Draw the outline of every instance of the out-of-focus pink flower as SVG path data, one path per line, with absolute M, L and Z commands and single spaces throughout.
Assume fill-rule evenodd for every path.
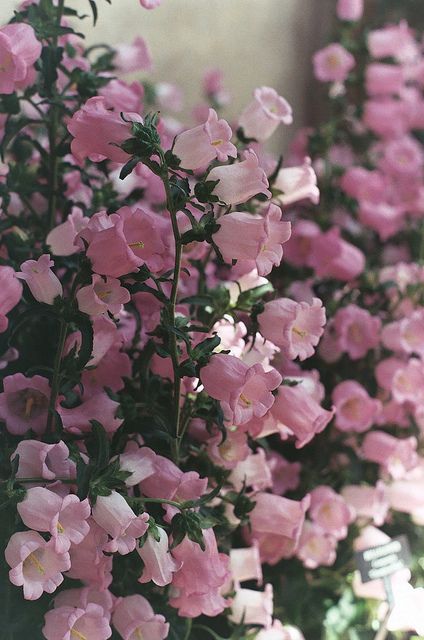
M 243 128 L 243 131 L 246 138 L 253 138 L 260 142 L 267 140 L 274 132 L 280 123 L 289 125 L 293 122 L 292 110 L 287 101 L 276 92 L 273 88 L 267 87 L 256 88 L 253 94 L 254 99 L 243 111 L 239 118 L 238 125 Z
M 144 93 L 143 87 L 139 82 L 135 81 L 130 84 L 122 80 L 116 79 L 111 79 L 106 85 L 99 90 L 99 95 L 105 98 L 105 107 L 120 113 L 125 111 L 139 113 L 142 109 L 142 101 Z
M 124 640 L 132 640 L 138 637 L 142 638 L 144 636 L 149 640 L 163 640 L 168 637 L 169 625 L 162 615 L 155 614 L 148 600 L 139 594 L 135 594 L 119 599 L 115 607 L 112 619 L 113 625 Z
M 16 90 L 25 88 L 35 80 L 35 70 L 33 66 L 40 56 L 42 48 L 41 43 L 36 39 L 34 30 L 30 25 L 20 22 L 3 26 L 0 30 L 0 58 L 2 61 L 2 65 L 0 69 L 0 94 L 11 94 Z
M 136 539 L 144 535 L 148 528 L 147 522 L 149 517 L 147 512 L 137 516 L 130 507 L 122 495 L 113 490 L 109 496 L 98 496 L 95 504 L 92 510 L 92 516 L 96 523 L 100 526 L 110 535 L 112 539 L 105 547 L 106 550 L 119 553 L 123 555 L 127 554 L 134 550 L 136 546 Z
M 283 625 L 278 619 L 274 619 L 272 626 L 260 630 L 255 640 L 305 640 L 303 635 L 298 628 L 290 625 Z
M 364 521 L 367 522 L 371 520 L 376 526 L 381 526 L 385 521 L 389 507 L 388 496 L 386 486 L 379 480 L 375 486 L 357 485 L 348 485 L 342 488 L 341 494 L 347 503 L 354 511 L 357 519 L 360 523 Z
M 114 46 L 116 53 L 114 57 L 114 63 L 118 71 L 122 73 L 128 73 L 136 71 L 149 71 L 152 67 L 152 61 L 150 52 L 146 43 L 142 37 L 136 37 L 132 43 L 122 43 Z
M 282 168 L 278 173 L 275 181 L 273 187 L 282 192 L 275 197 L 283 206 L 287 206 L 299 201 L 309 199 L 314 205 L 319 202 L 320 193 L 317 184 L 317 177 L 314 170 L 311 165 L 311 158 L 305 157 L 302 166 Z
M 63 295 L 63 289 L 59 280 L 50 268 L 55 264 L 50 258 L 50 254 L 44 254 L 37 260 L 28 260 L 21 264 L 21 272 L 17 272 L 16 275 L 19 279 L 25 280 L 32 294 L 37 301 L 52 305 L 56 297 Z
M 228 618 L 234 623 L 238 624 L 242 622 L 245 624 L 253 624 L 262 625 L 267 628 L 272 624 L 273 602 L 273 589 L 271 584 L 266 584 L 263 592 L 250 589 L 237 588 L 231 603 L 231 613 Z
M 298 461 L 292 463 L 285 459 L 282 455 L 275 451 L 269 451 L 267 454 L 268 465 L 271 471 L 273 483 L 272 492 L 278 495 L 284 495 L 287 491 L 294 490 L 299 486 L 300 480 L 301 465 Z
M 249 149 L 244 152 L 244 160 L 230 165 L 215 167 L 208 173 L 208 181 L 214 181 L 219 180 L 213 191 L 213 195 L 217 195 L 219 199 L 227 204 L 239 204 L 248 200 L 258 194 L 263 194 L 269 198 L 272 194 L 268 189 L 269 184 L 265 172 L 259 165 L 259 161 L 257 156 L 253 150 Z
M 201 379 L 206 392 L 212 397 L 220 400 L 226 420 L 238 425 L 246 423 L 254 417 L 263 417 L 273 403 L 274 398 L 271 392 L 278 387 L 282 379 L 281 375 L 274 369 L 266 372 L 260 364 L 250 367 L 234 356 L 224 354 L 213 356 L 209 363 L 201 371 Z
M 162 0 L 139 0 L 141 6 L 145 8 L 150 10 L 156 8 L 160 5 Z
M 374 30 L 369 32 L 367 38 L 367 45 L 371 56 L 377 59 L 392 57 L 401 62 L 405 62 L 416 57 L 418 52 L 418 47 L 415 41 L 413 34 L 406 21 L 402 21 L 396 25 L 389 25 L 380 29 Z
M 265 457 L 265 453 L 262 448 L 258 448 L 256 453 L 251 453 L 233 469 L 228 479 L 232 484 L 236 491 L 241 491 L 244 485 L 247 487 L 252 487 L 254 491 L 263 490 L 272 487 L 272 476 Z
M 325 533 L 329 534 L 338 540 L 345 538 L 347 536 L 348 526 L 352 520 L 352 513 L 342 496 L 336 493 L 331 487 L 322 485 L 314 488 L 310 493 L 311 503 L 308 515 Z
M 5 557 L 7 564 L 12 568 L 9 572 L 9 580 L 16 586 L 23 586 L 24 599 L 33 600 L 40 598 L 43 592 L 53 593 L 63 581 L 62 572 L 68 570 L 71 566 L 69 553 L 58 553 L 55 549 L 55 543 L 53 538 L 47 543 L 39 533 L 33 531 L 17 532 L 12 535 L 5 550 Z
M 102 607 L 93 603 L 88 603 L 86 608 L 63 606 L 52 609 L 45 614 L 45 623 L 42 631 L 44 636 L 48 640 L 62 640 L 65 638 L 90 638 L 90 640 L 107 640 L 112 634 L 108 619 Z
M 305 302 L 296 302 L 288 298 L 281 298 L 266 303 L 264 310 L 258 317 L 260 332 L 264 337 L 283 349 L 284 353 L 292 359 L 299 357 L 300 361 L 312 356 L 323 332 L 326 319 L 324 306 L 319 298 L 314 298 L 312 305 Z
M 334 327 L 337 334 L 337 338 L 338 344 L 341 350 L 347 353 L 352 360 L 362 359 L 369 350 L 374 348 L 378 345 L 381 326 L 381 320 L 377 317 L 372 315 L 365 309 L 353 304 L 351 304 L 338 310 L 334 318 Z
M 0 416 L 6 423 L 7 430 L 16 435 L 22 435 L 31 428 L 35 433 L 40 434 L 45 430 L 50 394 L 50 387 L 47 379 L 38 375 L 28 378 L 21 373 L 17 373 L 10 376 L 5 377 L 3 381 L 3 386 L 4 390 L 0 397 Z
M 174 559 L 169 549 L 169 543 L 167 534 L 163 528 L 157 527 L 159 537 L 158 541 L 152 534 L 148 535 L 143 545 L 137 547 L 137 551 L 144 564 L 142 573 L 138 581 L 141 583 L 152 581 L 157 585 L 162 587 L 172 582 L 173 575 L 182 565 Z
M 366 88 L 368 95 L 372 96 L 383 95 L 389 95 L 398 94 L 404 85 L 405 75 L 403 68 L 401 66 L 390 64 L 374 63 L 367 66 L 366 71 Z
M 346 21 L 350 21 L 354 22 L 360 20 L 363 14 L 364 6 L 364 0 L 338 0 L 337 5 L 337 15 L 340 20 Z
M 364 387 L 354 380 L 345 380 L 337 385 L 334 389 L 332 395 L 332 400 L 336 409 L 335 423 L 336 427 L 342 431 L 351 431 L 361 433 L 370 428 L 381 411 L 381 402 L 370 397 Z
M 410 127 L 411 121 L 410 111 L 407 104 L 403 101 L 389 97 L 382 97 L 365 101 L 363 115 L 362 119 L 365 126 L 367 127 L 377 135 L 384 138 L 399 137 L 407 133 Z
M 365 265 L 365 257 L 361 250 L 354 245 L 342 239 L 338 228 L 334 227 L 328 231 L 315 236 L 312 241 L 312 249 L 308 259 L 308 265 L 314 269 L 317 276 L 325 278 L 328 277 L 343 281 L 351 281 L 363 272 Z
M 232 579 L 236 584 L 250 580 L 256 580 L 259 585 L 262 584 L 262 568 L 259 551 L 257 544 L 250 547 L 230 550 L 230 567 Z
M 232 135 L 232 130 L 226 121 L 222 119 L 218 120 L 217 112 L 210 108 L 207 122 L 192 129 L 187 130 L 177 136 L 175 142 L 173 149 L 173 153 L 181 160 L 181 168 L 194 170 L 208 165 L 211 161 L 216 159 L 221 162 L 225 162 L 230 157 L 237 158 L 237 148 L 230 142 Z
M 399 438 L 392 436 L 382 431 L 375 430 L 366 435 L 362 444 L 361 449 L 362 456 L 366 459 L 380 464 L 384 470 L 388 473 L 395 479 L 402 478 L 405 474 L 416 466 L 418 462 L 417 447 L 417 441 L 415 437 Z
M 101 315 L 109 312 L 113 315 L 117 315 L 122 311 L 123 305 L 129 301 L 131 297 L 129 291 L 125 288 L 120 286 L 120 280 L 110 277 L 102 278 L 97 274 L 92 275 L 92 283 L 78 290 L 76 297 L 78 302 L 78 306 L 81 312 L 91 315 Z
M 106 159 L 119 163 L 124 163 L 129 159 L 129 155 L 118 146 L 131 137 L 131 122 L 142 122 L 141 116 L 136 113 L 124 113 L 125 121 L 119 113 L 108 110 L 105 105 L 106 99 L 100 95 L 91 98 L 77 111 L 73 115 L 68 125 L 68 129 L 74 138 L 71 144 L 72 154 L 82 163 L 87 157 L 94 162 L 99 162 Z
M 337 43 L 333 43 L 313 54 L 313 59 L 314 73 L 316 78 L 323 82 L 344 82 L 355 65 L 355 58 L 341 45 Z
M 305 567 L 313 570 L 319 566 L 330 566 L 334 563 L 336 558 L 337 540 L 333 535 L 330 535 L 317 524 L 306 521 L 303 526 L 296 555 L 302 562 Z
M 22 287 L 13 268 L 8 266 L 0 266 L 0 288 L 2 292 L 2 296 L 0 302 L 0 333 L 6 331 L 8 324 L 7 314 L 19 303 L 22 295 Z

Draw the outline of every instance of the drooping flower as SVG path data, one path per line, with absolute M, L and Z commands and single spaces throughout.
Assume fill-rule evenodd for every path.
M 258 194 L 263 194 L 268 197 L 272 195 L 268 188 L 269 184 L 266 176 L 264 170 L 260 167 L 258 158 L 253 150 L 249 149 L 244 152 L 244 160 L 230 165 L 215 167 L 210 171 L 207 177 L 208 181 L 215 181 L 219 180 L 213 191 L 213 195 L 217 195 L 219 199 L 227 204 L 239 204 L 248 200 Z
M 260 87 L 255 89 L 252 100 L 243 111 L 239 118 L 238 125 L 243 128 L 245 138 L 253 138 L 260 142 L 267 140 L 274 132 L 280 123 L 289 125 L 293 122 L 292 110 L 288 102 L 282 97 L 271 87 Z
M 343 46 L 338 43 L 332 43 L 314 54 L 313 58 L 314 72 L 316 78 L 323 82 L 344 82 L 355 65 L 355 60 L 351 53 L 346 50 Z
M 18 278 L 25 280 L 31 292 L 35 299 L 46 304 L 52 305 L 56 297 L 61 297 L 63 294 L 63 289 L 59 280 L 50 268 L 55 264 L 50 258 L 50 254 L 44 254 L 37 260 L 28 260 L 21 264 L 21 271 L 16 274 Z

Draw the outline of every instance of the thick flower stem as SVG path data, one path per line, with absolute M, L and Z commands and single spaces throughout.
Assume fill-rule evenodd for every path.
M 46 427 L 46 434 L 51 433 L 53 424 L 53 419 L 55 411 L 55 407 L 60 385 L 60 370 L 64 347 L 67 334 L 68 324 L 65 320 L 61 319 L 60 322 L 60 330 L 59 334 L 58 345 L 55 356 L 52 381 L 51 391 L 49 403 Z

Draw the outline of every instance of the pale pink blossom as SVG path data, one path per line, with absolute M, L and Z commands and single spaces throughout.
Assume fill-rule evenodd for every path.
M 364 387 L 354 380 L 345 380 L 337 385 L 333 390 L 332 397 L 336 412 L 335 421 L 335 426 L 342 431 L 362 433 L 372 426 L 381 410 L 381 402 L 370 397 Z
M 247 435 L 242 428 L 233 426 L 227 429 L 225 441 L 220 431 L 207 440 L 207 451 L 210 458 L 216 465 L 229 469 L 233 469 L 249 455 L 250 450 L 247 443 Z
M 63 441 L 53 444 L 49 444 L 34 440 L 23 440 L 18 443 L 16 450 L 11 457 L 12 461 L 17 456 L 19 456 L 19 464 L 16 476 L 19 478 L 40 478 L 48 480 L 53 480 L 57 477 L 71 478 L 75 477 L 75 464 L 69 457 L 69 449 Z
M 359 485 L 347 485 L 342 488 L 341 494 L 347 503 L 354 511 L 356 519 L 360 522 L 366 522 L 371 520 L 376 526 L 381 526 L 385 521 L 389 508 L 388 496 L 386 486 L 379 480 L 375 486 Z
M 268 627 L 272 624 L 273 602 L 273 588 L 271 584 L 266 584 L 263 592 L 250 589 L 241 588 L 237 588 L 231 602 L 231 611 L 229 618 L 232 622 L 238 624 L 242 622 L 245 624 L 256 624 Z
M 310 493 L 311 502 L 308 514 L 312 521 L 320 527 L 325 533 L 329 534 L 338 540 L 345 538 L 347 535 L 349 525 L 352 520 L 352 513 L 350 509 L 342 496 L 338 494 L 329 486 L 321 485 L 314 488 Z
M 262 584 L 262 568 L 258 546 L 257 544 L 253 544 L 251 547 L 243 548 L 235 548 L 230 550 L 230 567 L 232 579 L 236 584 L 250 580 L 256 580 L 259 586 Z
M 214 181 L 219 180 L 213 191 L 213 195 L 216 195 L 219 199 L 227 204 L 239 204 L 248 200 L 259 194 L 263 194 L 269 198 L 272 194 L 268 189 L 269 183 L 264 171 L 260 166 L 258 158 L 253 150 L 249 149 L 244 152 L 244 160 L 230 165 L 215 167 L 210 171 L 207 177 L 207 181 Z
M 31 26 L 22 22 L 5 25 L 0 30 L 0 58 L 2 61 L 2 65 L 0 69 L 0 94 L 10 94 L 19 89 L 23 89 L 35 81 L 35 70 L 33 65 L 39 58 L 41 53 L 42 47 L 41 43 L 36 38 L 34 30 Z
M 40 598 L 43 592 L 53 593 L 63 581 L 62 572 L 68 570 L 71 565 L 68 552 L 58 553 L 55 549 L 55 543 L 53 538 L 47 543 L 38 532 L 30 531 L 25 531 L 12 534 L 5 551 L 5 558 L 7 563 L 11 568 L 9 572 L 9 580 L 16 586 L 23 586 L 23 592 L 25 600 L 34 600 Z
M 13 268 L 8 266 L 0 266 L 0 287 L 2 292 L 2 296 L 0 302 L 0 333 L 4 332 L 8 327 L 8 320 L 7 315 L 20 301 L 22 294 L 22 287 Z
M 125 555 L 134 550 L 136 546 L 136 539 L 142 537 L 148 528 L 147 522 L 149 517 L 146 512 L 137 517 L 122 495 L 113 490 L 108 496 L 98 496 L 92 510 L 92 516 L 96 523 L 104 529 L 112 538 L 105 548 L 106 550 L 119 553 Z
M 388 25 L 380 29 L 370 31 L 367 36 L 367 45 L 371 56 L 377 59 L 392 57 L 401 62 L 405 62 L 416 57 L 418 53 L 418 48 L 412 31 L 409 27 L 406 21 L 402 21 L 398 24 L 394 25 Z
M 310 522 L 305 522 L 302 530 L 296 555 L 302 562 L 305 567 L 309 569 L 315 569 L 319 566 L 330 566 L 334 564 L 337 552 L 337 539 L 321 528 L 318 524 Z
M 405 73 L 402 67 L 398 65 L 378 63 L 372 63 L 367 66 L 366 71 L 366 88 L 367 92 L 370 96 L 383 95 L 398 94 L 404 85 L 405 79 Z
M 377 316 L 373 316 L 365 309 L 353 304 L 350 304 L 338 310 L 334 318 L 334 327 L 337 334 L 337 338 L 338 344 L 341 350 L 347 353 L 352 360 L 363 358 L 370 349 L 374 349 L 378 345 L 381 326 L 381 321 Z
M 152 581 L 157 585 L 162 587 L 172 582 L 173 574 L 181 567 L 181 563 L 176 561 L 169 549 L 169 543 L 167 534 L 163 528 L 157 526 L 156 531 L 160 539 L 156 539 L 155 534 L 149 533 L 142 546 L 137 546 L 137 552 L 143 561 L 144 565 L 142 573 L 138 581 L 143 584 Z
M 60 606 L 49 611 L 45 615 L 45 623 L 42 631 L 44 636 L 48 640 L 64 640 L 70 638 L 75 639 L 90 638 L 90 640 L 107 640 L 112 634 L 108 619 L 102 607 L 93 603 L 88 603 L 86 607 Z
M 146 640 L 163 640 L 168 637 L 169 625 L 163 616 L 155 613 L 147 599 L 137 593 L 120 599 L 115 606 L 112 619 L 113 625 L 124 640 L 133 640 L 140 638 L 146 637 Z
M 111 555 L 105 555 L 104 551 L 108 543 L 108 535 L 104 529 L 100 526 L 90 517 L 88 523 L 90 527 L 90 531 L 78 545 L 71 545 L 69 552 L 71 559 L 71 566 L 67 574 L 68 577 L 80 580 L 87 585 L 94 588 L 98 591 L 106 590 L 112 581 L 112 576 L 111 574 L 113 559 Z
M 402 478 L 405 474 L 416 466 L 418 462 L 417 447 L 417 439 L 413 436 L 405 438 L 398 438 L 379 430 L 374 430 L 366 435 L 362 444 L 361 449 L 362 456 L 367 460 L 380 464 L 383 470 L 390 474 L 394 479 Z
M 68 256 L 78 252 L 78 247 L 73 243 L 77 235 L 89 222 L 89 218 L 84 216 L 80 208 L 74 207 L 71 214 L 67 217 L 66 221 L 52 229 L 47 236 L 46 243 L 50 248 L 53 254 L 57 256 Z M 81 174 L 77 172 L 79 176 Z
M 274 132 L 280 123 L 289 125 L 293 122 L 292 110 L 287 101 L 276 92 L 273 88 L 267 87 L 261 87 L 255 89 L 252 102 L 244 109 L 239 118 L 238 125 L 243 128 L 244 137 L 255 139 L 260 142 L 267 140 Z
M 150 52 L 147 44 L 144 39 L 139 36 L 134 39 L 133 43 L 121 43 L 114 46 L 116 52 L 114 58 L 114 64 L 120 73 L 128 73 L 136 71 L 149 71 L 152 67 L 152 61 Z
M 337 15 L 340 20 L 346 21 L 350 21 L 354 22 L 360 20 L 363 14 L 364 6 L 364 0 L 338 0 L 337 5 Z
M 314 269 L 317 276 L 321 278 L 333 278 L 343 281 L 351 281 L 363 272 L 365 265 L 365 257 L 361 250 L 354 245 L 341 238 L 339 228 L 334 227 L 328 231 L 315 236 L 312 241 L 311 253 L 308 259 L 308 265 Z
M 126 288 L 122 287 L 120 281 L 115 278 L 107 277 L 104 279 L 97 274 L 93 274 L 91 284 L 79 289 L 76 295 L 80 311 L 89 315 L 101 315 L 109 312 L 113 315 L 119 314 L 122 310 L 124 304 L 130 301 L 130 293 Z
M 254 491 L 264 490 L 272 487 L 272 476 L 265 457 L 265 453 L 262 448 L 258 448 L 256 453 L 251 453 L 232 470 L 228 478 L 234 487 L 236 491 L 241 491 L 244 485 L 247 487 L 252 487 Z
M 355 65 L 355 60 L 351 53 L 346 50 L 343 46 L 338 43 L 332 43 L 314 54 L 313 58 L 314 72 L 316 78 L 323 82 L 344 82 Z
M 311 163 L 311 158 L 305 157 L 302 166 L 297 166 L 280 169 L 274 182 L 273 187 L 281 192 L 276 197 L 280 204 L 284 206 L 290 205 L 296 202 L 308 199 L 314 204 L 318 204 L 320 195 L 317 185 L 317 177 Z
M 25 280 L 32 294 L 37 301 L 52 305 L 56 297 L 61 297 L 63 294 L 63 289 L 59 280 L 50 268 L 55 264 L 50 258 L 50 254 L 44 254 L 37 260 L 28 260 L 21 264 L 21 272 L 15 273 L 18 278 Z

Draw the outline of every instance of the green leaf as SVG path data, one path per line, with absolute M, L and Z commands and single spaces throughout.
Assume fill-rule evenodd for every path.
M 88 0 L 92 12 L 93 18 L 93 25 L 95 26 L 97 22 L 98 16 L 98 12 L 95 0 Z

